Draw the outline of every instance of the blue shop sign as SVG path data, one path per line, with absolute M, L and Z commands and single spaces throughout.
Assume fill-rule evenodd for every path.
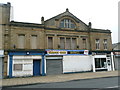
M 53 50 L 47 49 L 46 51 L 46 55 L 88 55 L 89 54 L 89 50 Z

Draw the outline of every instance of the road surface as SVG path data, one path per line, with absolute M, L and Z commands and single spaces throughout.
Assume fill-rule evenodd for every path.
M 29 85 L 22 86 L 8 87 L 11 88 L 118 88 L 118 77 L 109 77 L 105 78 L 101 78 L 93 79 L 80 80 L 76 80 L 64 82 L 52 83 L 39 84 Z

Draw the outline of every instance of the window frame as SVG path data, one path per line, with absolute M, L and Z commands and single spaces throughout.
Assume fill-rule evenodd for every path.
M 52 36 L 47 36 L 47 48 L 50 49 L 54 49 L 54 37 Z M 52 48 L 49 48 L 49 38 L 52 38 Z
M 70 19 L 66 18 L 65 18 L 61 20 L 59 26 L 60 28 L 74 29 L 76 28 L 76 25 L 74 21 Z M 74 25 L 74 27 L 72 28 L 72 25 Z M 63 25 L 62 26 L 62 24 L 63 24 Z
M 18 36 L 17 41 L 18 39 L 17 44 L 17 48 L 20 49 L 25 49 L 26 36 L 25 34 L 18 34 Z M 20 36 L 24 36 L 24 38 L 22 44 L 24 45 L 20 46 L 19 44 L 21 39 L 20 40 Z
M 23 64 L 17 64 L 13 64 L 13 71 L 23 71 Z M 21 65 L 21 69 L 15 69 L 15 66 L 17 65 Z
M 105 39 L 104 38 L 103 43 L 104 50 L 107 50 L 108 49 L 107 44 L 107 39 Z
M 95 40 L 96 50 L 100 50 L 100 39 L 97 39 Z M 97 40 L 98 40 L 98 41 L 97 42 Z

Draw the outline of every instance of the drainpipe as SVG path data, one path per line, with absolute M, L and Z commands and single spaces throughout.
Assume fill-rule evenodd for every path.
M 89 43 L 89 50 L 91 51 L 92 50 L 91 47 L 91 36 L 90 32 L 91 30 L 92 24 L 93 23 L 89 22 L 88 27 L 88 31 Z

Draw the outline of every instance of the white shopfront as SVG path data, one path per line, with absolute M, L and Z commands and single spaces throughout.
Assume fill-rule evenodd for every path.
M 114 64 L 112 55 L 109 55 L 109 57 L 106 53 L 106 55 L 93 55 L 93 60 L 94 66 L 93 70 L 94 72 L 99 71 L 114 71 Z
M 46 61 L 45 67 L 46 65 L 46 71 L 45 71 L 47 75 L 52 74 L 54 75 L 55 74 L 69 73 L 84 72 L 93 71 L 93 64 L 92 62 L 93 58 L 90 54 L 89 56 L 89 51 L 87 50 L 47 50 L 46 59 L 45 63 Z

